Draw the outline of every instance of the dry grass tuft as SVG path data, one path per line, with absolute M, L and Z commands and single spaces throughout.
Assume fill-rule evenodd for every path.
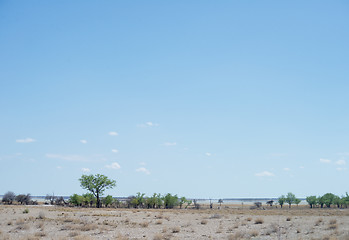
M 244 235 L 246 235 L 242 232 L 237 232 L 234 234 L 232 234 L 228 236 L 228 240 L 237 240 L 244 239 Z
M 141 227 L 145 228 L 149 226 L 149 222 L 143 222 L 139 224 Z
M 115 238 L 118 240 L 128 240 L 129 238 L 128 237 L 123 235 L 119 233 L 117 237 Z
M 249 217 L 245 220 L 250 221 L 252 221 L 252 219 L 253 218 Z
M 257 237 L 259 234 L 260 233 L 256 230 L 253 230 L 248 234 L 252 237 Z
M 287 217 L 286 220 L 287 221 L 291 221 L 291 217 Z
M 330 224 L 336 224 L 337 222 L 337 220 L 335 219 L 331 219 L 329 223 Z
M 164 239 L 162 234 L 155 234 L 153 238 L 153 240 L 160 240 Z
M 336 230 L 338 227 L 337 223 L 331 223 L 333 224 L 329 224 L 328 229 L 329 230 Z
M 69 237 L 75 237 L 79 235 L 79 233 L 75 231 L 69 233 Z
M 176 233 L 180 232 L 180 228 L 178 227 L 174 227 L 170 230 L 172 230 L 172 233 Z
M 81 226 L 79 229 L 82 231 L 91 231 L 96 229 L 99 227 L 95 224 L 88 224 Z
M 205 219 L 203 219 L 201 222 L 202 225 L 205 225 L 209 222 Z
M 46 235 L 46 233 L 42 232 L 36 232 L 35 235 L 37 237 L 45 237 Z
M 219 214 L 215 214 L 211 216 L 210 215 L 210 219 L 220 219 L 223 217 Z
M 265 221 L 261 218 L 257 218 L 255 221 L 255 224 L 263 224 L 264 222 Z
M 39 212 L 39 214 L 37 218 L 40 219 L 45 219 L 45 214 L 43 212 Z
M 319 226 L 323 221 L 323 220 L 324 219 L 320 218 L 315 222 L 315 226 Z
M 157 225 L 161 225 L 163 223 L 162 220 L 158 220 L 154 223 Z
M 153 238 L 153 240 L 170 240 L 172 236 L 171 234 L 155 234 Z

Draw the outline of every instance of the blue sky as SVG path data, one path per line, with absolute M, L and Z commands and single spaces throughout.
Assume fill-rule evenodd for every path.
M 85 192 L 80 188 L 78 179 L 83 174 L 104 174 L 117 181 L 117 187 L 105 193 L 125 197 L 142 191 L 147 194 L 168 192 L 195 198 L 260 197 L 277 197 L 290 191 L 301 197 L 329 192 L 341 195 L 347 191 L 349 155 L 349 108 L 349 70 L 349 5 L 347 1 L 18 1 L 2 0 L 0 4 L 0 124 L 0 195 L 9 190 L 19 193 L 68 195 Z

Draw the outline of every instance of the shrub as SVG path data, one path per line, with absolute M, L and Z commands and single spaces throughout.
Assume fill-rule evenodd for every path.
M 77 194 L 72 194 L 74 195 L 70 196 L 69 202 L 75 206 L 82 206 L 82 204 L 84 200 L 83 196 L 81 196 Z
M 102 203 L 106 206 L 104 207 L 108 207 L 108 205 L 112 204 L 112 203 L 114 200 L 112 196 L 110 195 L 108 195 L 102 199 Z
M 16 196 L 14 192 L 8 191 L 9 192 L 5 193 L 2 199 L 2 202 L 9 204 L 12 204 L 15 199 Z
M 286 199 L 284 195 L 283 195 L 278 198 L 278 202 L 280 205 L 282 209 L 284 202 L 285 204 Z
M 255 224 L 263 224 L 264 222 L 264 220 L 260 218 L 258 218 L 255 220 Z
M 177 195 L 172 196 L 169 192 L 166 196 L 165 194 L 164 200 L 164 204 L 166 209 L 173 208 L 178 205 L 179 205 L 179 201 Z
M 309 196 L 305 198 L 307 199 L 306 200 L 310 206 L 310 208 L 313 208 L 314 204 L 315 206 L 317 202 L 317 197 L 315 196 Z
M 23 211 L 24 214 L 28 214 L 29 213 L 29 209 L 27 208 L 24 210 Z
M 17 195 L 15 198 L 15 200 L 21 204 L 25 204 L 28 205 L 30 203 L 31 199 L 31 198 L 30 194 L 24 195 L 26 194 L 19 194 L 21 195 Z

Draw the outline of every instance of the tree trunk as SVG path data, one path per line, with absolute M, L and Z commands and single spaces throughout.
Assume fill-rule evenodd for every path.
M 100 208 L 100 203 L 99 192 L 96 193 L 97 203 L 97 208 Z

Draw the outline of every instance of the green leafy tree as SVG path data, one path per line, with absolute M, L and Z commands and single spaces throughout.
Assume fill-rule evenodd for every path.
M 305 198 L 307 199 L 306 200 L 310 206 L 310 208 L 313 208 L 317 203 L 317 197 L 315 196 L 309 196 Z
M 170 208 L 174 208 L 175 206 L 179 205 L 179 201 L 177 195 L 172 196 L 169 192 L 166 196 L 165 194 L 164 201 L 164 205 L 166 209 Z
M 339 196 L 335 195 L 333 199 L 333 204 L 334 204 L 338 207 L 336 208 L 341 208 L 343 204 L 342 201 L 342 200 Z
M 156 207 L 158 208 L 162 208 L 160 207 L 164 206 L 164 202 L 163 198 L 159 192 L 156 196 Z
M 292 203 L 295 203 L 296 195 L 290 192 L 286 195 L 286 200 L 285 198 L 286 203 L 290 204 L 289 205 L 289 208 L 291 208 Z
M 76 194 L 74 194 L 69 198 L 68 202 L 74 205 L 75 206 L 82 206 L 82 204 L 84 200 L 84 198 L 80 195 Z
M 294 202 L 298 207 L 299 203 L 301 203 L 301 200 L 299 198 L 295 198 Z
M 184 204 L 188 201 L 185 197 L 181 197 L 179 200 L 179 205 L 181 210 L 183 204 Z
M 147 208 L 155 208 L 157 203 L 157 194 L 155 193 L 154 192 L 153 196 L 146 198 L 146 202 L 145 200 Z
M 113 203 L 114 201 L 113 197 L 110 195 L 108 195 L 102 199 L 102 201 L 105 206 L 106 207 L 107 207 Z
M 335 195 L 331 193 L 327 193 L 322 196 L 324 204 L 326 205 L 326 207 L 330 208 L 333 203 L 333 202 Z
M 139 207 L 143 207 L 144 203 L 145 205 L 145 200 L 144 198 L 145 194 L 143 193 L 138 192 L 136 196 L 135 195 L 136 201 L 136 206 Z
M 85 206 L 89 206 L 91 207 L 95 205 L 96 203 L 96 197 L 91 193 L 87 193 L 82 195 L 83 199 L 83 202 Z
M 325 205 L 325 201 L 322 195 L 320 198 L 320 195 L 317 199 L 317 203 L 319 204 L 322 209 L 323 207 L 324 203 Z
M 278 203 L 280 204 L 281 208 L 282 208 L 286 200 L 285 196 L 283 195 L 281 195 L 278 199 Z
M 98 209 L 101 205 L 100 196 L 102 196 L 105 190 L 108 189 L 112 188 L 116 186 L 116 181 L 114 180 L 108 179 L 108 177 L 100 174 L 92 175 L 93 174 L 89 175 L 84 175 L 79 179 L 81 187 L 89 191 L 96 197 L 97 201 L 97 207 Z

